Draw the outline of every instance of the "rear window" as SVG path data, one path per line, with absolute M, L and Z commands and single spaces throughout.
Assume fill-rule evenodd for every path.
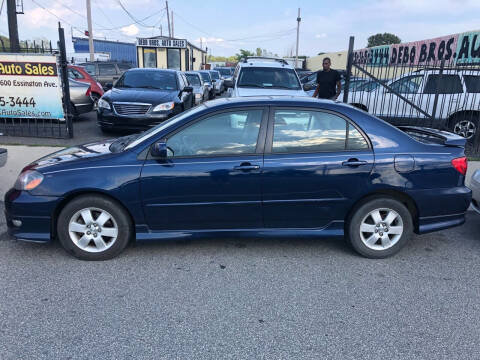
M 468 93 L 480 93 L 480 76 L 467 75 L 463 75 L 466 87 Z
M 437 94 L 435 93 L 444 94 L 448 94 L 463 93 L 463 87 L 459 75 L 432 74 L 428 76 L 428 79 L 424 89 L 424 94 Z
M 116 75 L 117 72 L 116 71 L 115 65 L 111 64 L 98 64 L 99 71 L 99 75 Z
M 132 67 L 128 64 L 117 64 L 118 67 L 121 72 L 122 70 L 122 72 L 130 69 Z

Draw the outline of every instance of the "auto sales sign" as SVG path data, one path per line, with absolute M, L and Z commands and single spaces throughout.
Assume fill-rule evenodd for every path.
M 392 45 L 385 45 L 362 49 L 354 51 L 353 60 L 355 64 L 366 64 L 374 66 L 398 65 L 409 66 L 421 65 L 425 64 L 430 65 L 438 64 L 442 61 L 459 65 L 480 64 L 480 31 L 470 31 L 431 39 Z
M 59 77 L 58 68 L 56 60 L 56 56 L 44 55 L 0 54 L 0 118 L 25 118 L 48 119 L 64 119 L 64 115 L 62 103 L 62 98 L 61 83 Z

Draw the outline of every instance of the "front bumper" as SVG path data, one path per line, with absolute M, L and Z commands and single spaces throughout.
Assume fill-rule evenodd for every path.
M 177 114 L 175 110 L 166 111 L 161 113 L 148 113 L 144 115 L 131 117 L 118 115 L 113 112 L 99 108 L 97 111 L 97 122 L 99 126 L 105 129 L 143 130 L 147 129 L 164 121 Z
M 48 242 L 53 238 L 52 225 L 53 225 L 52 216 L 60 200 L 58 197 L 44 196 L 36 196 L 32 195 L 27 191 L 22 191 L 11 189 L 5 195 L 5 215 L 8 234 L 15 239 L 36 242 Z

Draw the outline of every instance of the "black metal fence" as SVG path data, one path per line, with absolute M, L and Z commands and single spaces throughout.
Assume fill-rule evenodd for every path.
M 0 112 L 0 136 L 9 136 L 32 137 L 66 138 L 73 137 L 73 127 L 72 123 L 73 115 L 70 99 L 69 85 L 67 71 L 67 64 L 65 48 L 64 31 L 59 25 L 59 39 L 57 48 L 53 47 L 51 42 L 21 42 L 19 51 L 13 52 L 9 45 L 0 38 L 0 55 L 7 53 L 11 54 L 34 55 L 56 55 L 58 70 L 61 79 L 63 112 L 65 115 L 64 119 L 60 119 L 37 117 L 20 118 L 3 116 Z M 0 106 L 5 106 L 5 103 L 11 102 L 18 103 L 29 99 L 29 97 L 22 97 L 14 98 L 2 92 Z
M 480 62 L 468 62 L 456 63 L 454 58 L 419 62 L 395 61 L 391 55 L 383 58 L 383 54 L 376 54 L 372 52 L 366 52 L 366 56 L 362 56 L 357 52 L 353 52 L 353 41 L 349 51 L 349 59 L 347 67 L 347 77 L 343 97 L 344 101 L 371 113 L 395 125 L 411 125 L 435 128 L 453 132 L 468 139 L 466 151 L 469 155 L 476 156 L 480 155 Z

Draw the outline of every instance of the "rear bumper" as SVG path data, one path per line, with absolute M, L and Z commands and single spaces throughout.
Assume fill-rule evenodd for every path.
M 34 196 L 27 192 L 11 189 L 5 195 L 5 215 L 7 227 L 7 233 L 12 237 L 18 240 L 37 242 L 49 242 L 52 238 L 52 215 L 57 205 L 60 198 L 47 196 Z
M 461 225 L 465 222 L 465 215 L 471 203 L 472 193 L 470 189 L 464 186 L 459 187 L 442 189 L 430 189 L 409 191 L 408 193 L 415 201 L 417 205 L 419 216 L 415 233 L 422 234 L 440 230 L 456 226 Z

